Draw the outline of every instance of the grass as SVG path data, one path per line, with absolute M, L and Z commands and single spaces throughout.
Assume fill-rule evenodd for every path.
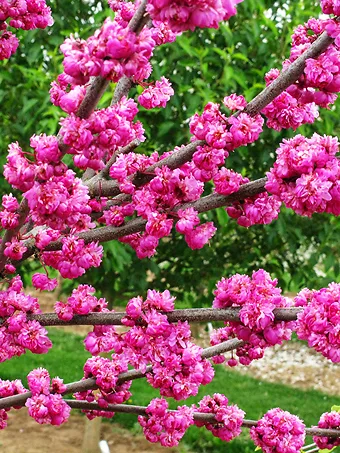
M 54 344 L 47 354 L 37 355 L 29 352 L 19 357 L 15 357 L 8 361 L 0 364 L 0 378 L 13 380 L 19 378 L 26 386 L 26 375 L 33 369 L 39 367 L 43 367 L 49 370 L 51 377 L 59 376 L 64 379 L 65 383 L 71 382 L 79 380 L 83 377 L 83 366 L 85 362 L 90 355 L 84 348 L 83 341 L 83 337 L 65 332 L 57 328 L 49 328 L 49 337 Z
M 198 402 L 205 394 L 222 393 L 227 395 L 231 403 L 235 403 L 245 411 L 247 419 L 258 419 L 271 408 L 279 407 L 299 416 L 308 426 L 317 424 L 318 419 L 323 412 L 329 411 L 332 405 L 340 405 L 340 397 L 329 396 L 316 391 L 303 391 L 280 384 L 267 383 L 245 376 L 241 376 L 234 371 L 228 371 L 222 366 L 217 366 L 214 380 L 207 386 L 201 387 L 198 395 L 185 401 L 185 404 L 190 405 Z M 42 366 L 48 369 L 52 377 L 59 375 L 66 383 L 81 379 L 83 365 L 89 355 L 84 349 L 81 337 L 55 329 L 50 328 L 50 336 L 54 346 L 47 355 L 34 355 L 29 353 L 4 363 L 0 364 L 0 378 L 5 379 L 21 378 L 26 383 L 25 377 L 31 369 Z M 227 444 L 215 438 L 206 430 L 202 428 L 191 427 L 184 438 L 184 443 L 189 450 L 201 453 L 225 453 L 254 453 L 254 445 L 249 438 L 247 430 L 237 439 Z M 152 398 L 160 396 L 158 391 L 149 386 L 143 378 L 133 382 L 131 389 L 132 395 L 129 404 L 147 405 Z M 114 421 L 136 433 L 142 430 L 137 423 L 136 416 L 128 414 L 116 414 Z M 183 403 L 169 400 L 172 409 Z M 340 448 L 334 451 L 340 453 Z

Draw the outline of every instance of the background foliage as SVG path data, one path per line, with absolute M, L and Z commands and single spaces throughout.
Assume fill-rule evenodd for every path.
M 105 245 L 107 258 L 99 269 L 92 269 L 82 280 L 93 284 L 116 305 L 125 304 L 129 296 L 145 292 L 148 287 L 162 290 L 168 287 L 178 298 L 179 306 L 199 306 L 211 304 L 211 292 L 216 281 L 222 277 L 239 272 L 249 273 L 261 266 L 278 278 L 284 290 L 295 291 L 304 286 L 320 288 L 333 280 L 339 281 L 339 257 L 338 236 L 340 224 L 338 219 L 327 215 L 314 215 L 311 219 L 301 218 L 285 208 L 276 222 L 267 226 L 257 226 L 246 229 L 238 226 L 222 209 L 203 215 L 217 224 L 218 230 L 209 247 L 193 252 L 178 235 L 164 240 L 154 259 L 139 261 L 128 247 L 116 241 Z M 246 0 L 238 6 L 238 14 L 218 30 L 207 30 L 182 35 L 175 44 L 166 45 L 156 50 L 153 60 L 154 70 L 151 79 L 157 79 L 165 74 L 173 84 L 176 93 L 165 109 L 146 111 L 141 109 L 139 118 L 143 121 L 148 139 L 141 147 L 142 152 L 157 150 L 162 152 L 189 141 L 188 118 L 210 101 L 218 102 L 229 93 L 244 94 L 249 102 L 264 86 L 263 75 L 272 67 L 281 67 L 281 63 L 289 54 L 290 36 L 294 27 L 320 12 L 318 0 L 288 1 Z M 105 1 L 81 1 L 51 0 L 55 25 L 49 30 L 38 30 L 21 33 L 19 51 L 11 59 L 0 63 L 0 97 L 1 107 L 0 163 L 4 164 L 8 143 L 18 140 L 22 146 L 28 146 L 30 136 L 36 133 L 56 134 L 62 111 L 49 103 L 49 83 L 62 71 L 62 59 L 58 47 L 72 33 L 86 39 L 108 14 L 112 14 Z M 257 143 L 236 151 L 228 160 L 228 165 L 251 179 L 264 176 L 273 161 L 275 150 L 282 139 L 293 136 L 293 131 L 276 132 L 266 129 Z M 336 135 L 339 128 L 338 113 L 333 109 L 321 111 L 320 119 L 313 125 L 302 127 L 296 132 L 309 135 L 314 131 Z M 25 265 L 26 282 L 37 265 L 31 262 Z M 108 104 L 113 90 L 112 85 L 101 101 L 103 106 Z M 63 290 L 69 292 L 74 282 L 64 281 Z M 0 192 L 9 192 L 6 183 L 0 179 Z M 133 88 L 131 95 L 135 95 L 142 88 Z

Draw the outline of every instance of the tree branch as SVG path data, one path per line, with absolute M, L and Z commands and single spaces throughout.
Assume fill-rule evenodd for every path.
M 7 242 L 11 242 L 12 238 L 17 234 L 24 223 L 27 217 L 29 210 L 27 199 L 23 198 L 18 209 L 17 214 L 19 214 L 19 222 L 18 226 L 14 229 L 9 230 L 5 230 L 5 233 L 0 243 L 0 274 L 2 271 L 7 261 L 7 257 L 4 254 Z
M 246 344 L 242 341 L 237 339 L 232 339 L 202 350 L 202 357 L 207 359 L 219 354 L 227 352 L 238 348 Z M 64 394 L 79 392 L 96 389 L 98 388 L 93 377 L 72 383 L 67 384 Z M 23 406 L 27 400 L 33 395 L 30 391 L 22 394 L 1 398 L 0 399 L 0 409 L 9 408 L 13 406 Z M 116 385 L 118 385 L 124 382 L 145 377 L 146 374 L 152 371 L 152 366 L 147 366 L 145 373 L 135 370 L 133 370 L 120 374 Z
M 276 79 L 251 101 L 243 111 L 247 113 L 251 116 L 254 116 L 259 113 L 271 102 L 298 79 L 302 75 L 304 71 L 306 60 L 311 58 L 314 59 L 319 56 L 334 42 L 333 38 L 329 37 L 327 33 L 323 32 L 307 50 L 291 64 L 289 66 L 285 71 L 281 72 L 280 76 Z
M 124 413 L 146 416 L 147 414 L 145 406 L 141 406 L 122 404 L 108 404 L 107 408 L 102 408 L 98 403 L 72 400 L 66 399 L 65 401 L 71 408 L 85 410 L 94 410 Z M 334 438 L 340 437 L 340 430 L 336 429 L 323 429 L 316 427 L 312 427 L 310 428 L 305 428 L 306 435 L 315 436 L 320 436 Z M 198 412 L 194 412 L 193 416 L 194 420 L 206 423 L 220 424 L 215 418 L 214 414 Z M 244 427 L 250 428 L 257 425 L 257 421 L 245 419 L 241 425 Z M 168 412 L 175 413 L 178 411 L 176 410 L 168 410 Z
M 278 77 L 248 104 L 244 111 L 251 116 L 257 115 L 271 102 L 286 89 L 296 81 L 303 73 L 305 65 L 307 59 L 312 58 L 316 58 L 328 48 L 334 42 L 334 38 L 329 37 L 325 31 L 319 37 L 301 56 L 284 71 Z M 192 157 L 198 146 L 202 146 L 206 143 L 200 139 L 187 145 L 182 149 L 175 151 L 172 155 L 148 168 L 146 171 L 147 174 L 140 174 L 131 180 L 138 187 L 143 185 L 150 181 L 155 168 L 166 165 L 172 169 L 177 168 L 192 159 Z M 94 187 L 91 192 L 92 196 L 98 195 L 98 189 L 103 196 L 114 196 L 120 193 L 118 185 L 115 181 L 107 181 L 100 187 Z
M 227 196 L 216 194 L 212 194 L 202 198 L 194 202 L 177 206 L 175 211 L 186 208 L 190 206 L 194 207 L 199 212 L 205 212 L 215 208 L 231 204 L 235 201 L 239 201 L 265 191 L 266 178 L 262 178 L 242 185 L 238 191 Z M 78 237 L 82 239 L 87 243 L 97 241 L 101 243 L 117 239 L 124 236 L 143 231 L 147 221 L 141 218 L 136 218 L 119 227 L 107 226 L 100 227 L 80 233 Z M 34 239 L 30 239 L 25 242 L 27 250 L 23 255 L 21 262 L 25 260 L 35 252 Z M 51 251 L 60 250 L 62 246 L 61 239 L 50 243 L 43 251 Z
M 27 319 L 37 321 L 43 326 L 59 326 L 82 325 L 122 325 L 122 319 L 126 316 L 126 312 L 105 313 L 99 313 L 93 312 L 86 315 L 75 315 L 70 321 L 62 321 L 55 313 L 33 314 L 27 315 Z M 167 318 L 170 323 L 174 323 L 179 321 L 198 322 L 227 321 L 231 321 L 236 322 L 240 321 L 239 313 L 241 309 L 237 307 L 232 307 L 224 309 L 205 308 L 183 309 L 178 309 L 171 312 L 162 312 Z M 293 321 L 297 319 L 297 315 L 304 309 L 301 307 L 292 308 L 280 308 L 274 309 L 275 321 Z M 140 326 L 146 324 L 141 319 L 135 323 Z M 0 327 L 5 323 L 5 319 L 0 319 Z

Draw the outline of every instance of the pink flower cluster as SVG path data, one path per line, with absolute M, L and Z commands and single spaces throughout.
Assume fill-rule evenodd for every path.
M 68 321 L 72 319 L 74 315 L 85 315 L 91 312 L 100 312 L 104 311 L 107 307 L 107 301 L 103 298 L 99 299 L 93 295 L 96 289 L 89 285 L 80 285 L 72 291 L 72 295 L 68 298 L 66 303 L 57 301 L 54 308 L 59 318 L 65 321 Z
M 195 178 L 203 182 L 213 179 L 215 186 L 215 191 L 223 195 L 228 195 L 238 191 L 239 187 L 249 181 L 248 179 L 230 169 L 223 167 L 219 169 L 232 150 L 256 141 L 262 131 L 263 119 L 259 114 L 253 117 L 242 111 L 246 105 L 244 97 L 233 94 L 224 98 L 223 103 L 230 110 L 239 110 L 238 115 L 228 117 L 222 113 L 218 104 L 208 103 L 205 107 L 202 115 L 195 114 L 190 123 L 190 130 L 197 139 L 206 141 L 207 145 L 198 147 L 193 156 L 193 163 L 196 167 L 193 172 Z M 227 208 L 227 213 L 233 218 L 237 219 L 239 225 L 246 227 L 256 224 L 268 224 L 277 218 L 281 204 L 277 199 L 266 194 L 261 194 L 245 199 L 242 203 L 238 202 Z
M 234 202 L 232 206 L 227 207 L 226 211 L 231 218 L 237 219 L 237 223 L 241 226 L 248 228 L 249 227 L 256 224 L 268 224 L 277 219 L 280 211 L 281 203 L 276 197 L 268 195 L 267 193 L 262 193 L 252 197 L 246 198 L 241 202 Z
M 271 171 L 267 173 L 268 181 L 265 188 L 286 204 L 290 208 L 300 215 L 309 216 L 316 212 L 320 213 L 327 212 L 336 215 L 340 214 L 339 204 L 340 196 L 340 165 L 336 154 L 339 150 L 338 139 L 328 136 L 321 136 L 315 133 L 310 139 L 300 135 L 288 140 L 284 140 L 276 152 L 277 158 Z
M 63 399 L 61 393 L 65 393 L 66 387 L 63 383 L 62 379 L 58 378 L 53 378 L 52 383 L 49 374 L 47 370 L 43 368 L 39 368 L 30 372 L 27 377 L 29 388 L 32 394 L 32 397 L 28 398 L 25 404 L 28 409 L 29 415 L 35 419 L 40 424 L 50 424 L 59 426 L 68 420 L 71 409 Z
M 315 290 L 309 294 L 309 302 L 301 313 L 298 314 L 297 329 L 297 334 L 300 339 L 308 341 L 308 345 L 329 359 L 334 363 L 340 363 L 340 284 L 334 283 L 330 283 L 327 288 L 323 288 L 317 291 Z
M 340 52 L 338 39 L 340 32 L 339 26 L 335 20 L 310 19 L 305 25 L 298 26 L 292 37 L 292 46 L 290 58 L 283 63 L 283 70 L 287 69 L 317 38 L 325 29 L 329 35 L 335 39 L 335 43 L 327 48 L 317 59 L 307 59 L 304 71 L 297 82 L 293 84 L 277 97 L 261 111 L 267 118 L 267 126 L 279 131 L 283 128 L 291 128 L 296 129 L 301 125 L 307 123 L 313 123 L 319 115 L 317 106 L 326 107 L 334 103 L 340 90 L 340 71 L 339 58 Z M 279 70 L 273 69 L 266 76 L 267 86 L 279 76 Z M 325 11 L 334 11 L 333 6 L 337 11 L 339 8 L 327 0 L 322 5 Z
M 11 194 L 7 195 L 3 195 L 2 200 L 2 209 L 0 212 L 0 223 L 2 228 L 8 230 L 17 228 L 19 224 L 19 215 L 17 212 L 19 208 L 19 204 L 16 198 Z
M 132 195 L 132 204 L 128 204 L 124 208 L 128 208 L 130 214 L 134 209 L 139 216 L 147 220 L 146 228 L 144 234 L 136 233 L 119 239 L 135 248 L 138 258 L 150 257 L 154 255 L 160 239 L 170 234 L 174 218 L 180 218 L 180 225 L 177 230 L 185 235 L 185 240 L 192 249 L 202 248 L 211 238 L 217 230 L 211 221 L 198 226 L 199 222 L 197 212 L 192 209 L 176 212 L 172 211 L 178 204 L 195 201 L 200 198 L 204 188 L 202 182 L 196 179 L 194 172 L 195 168 L 191 163 L 187 163 L 180 167 L 172 170 L 166 166 L 154 169 L 154 176 L 148 184 L 137 190 L 131 179 L 138 171 L 148 173 L 148 166 L 159 160 L 158 154 L 154 153 L 150 158 L 133 153 L 120 155 L 110 169 L 110 176 L 118 180 L 121 191 Z M 118 213 L 117 219 L 120 223 L 124 219 L 119 215 L 124 212 L 114 207 L 109 210 Z M 182 217 L 186 219 L 181 223 Z
M 154 21 L 152 29 L 145 27 L 137 33 L 132 32 L 129 27 L 129 23 L 140 2 L 125 2 L 110 0 L 109 4 L 116 13 L 114 20 L 107 19 L 101 29 L 87 40 L 77 39 L 73 37 L 66 39 L 60 50 L 64 53 L 64 73 L 59 75 L 57 81 L 52 83 L 52 87 L 50 92 L 52 102 L 60 107 L 68 113 L 76 112 L 86 93 L 86 88 L 91 76 L 101 76 L 116 82 L 123 76 L 130 77 L 139 82 L 149 77 L 152 71 L 150 60 L 155 46 L 175 41 L 176 36 L 165 22 Z M 161 92 L 157 94 L 158 102 L 161 96 L 163 105 L 166 98 L 171 95 L 171 88 L 163 84 Z
M 138 101 L 144 108 L 149 109 L 160 107 L 165 108 L 167 103 L 174 94 L 174 90 L 172 89 L 171 84 L 167 78 L 163 77 L 161 79 L 156 81 L 155 84 L 148 86 L 138 98 Z
M 239 358 L 239 362 L 243 365 L 249 365 L 253 360 L 262 358 L 266 348 L 290 339 L 292 330 L 295 326 L 294 322 L 275 322 L 273 309 L 278 308 L 287 308 L 292 305 L 291 301 L 281 295 L 281 289 L 277 287 L 277 280 L 272 280 L 266 271 L 260 269 L 252 274 L 251 278 L 246 275 L 236 274 L 228 279 L 224 278 L 217 283 L 217 288 L 214 292 L 215 296 L 213 303 L 213 308 L 241 307 L 240 314 L 240 322 L 226 322 L 227 326 L 214 331 L 211 337 L 211 344 L 215 345 L 230 338 L 236 337 L 247 343 L 236 350 L 236 354 Z M 221 363 L 226 359 L 222 356 L 216 356 L 215 363 Z M 238 362 L 233 358 L 228 361 L 228 366 L 235 366 Z
M 14 28 L 28 30 L 38 28 L 45 28 L 53 24 L 53 19 L 51 15 L 51 9 L 46 4 L 45 0 L 29 0 L 11 1 L 5 0 L 1 2 L 0 9 L 0 60 L 7 59 L 16 51 L 19 44 L 17 37 L 11 32 L 7 30 L 8 25 Z
M 149 289 L 145 302 L 140 296 L 130 300 L 126 309 L 127 316 L 123 320 L 125 325 L 134 326 L 124 336 L 125 343 L 124 354 L 128 361 L 137 369 L 144 371 L 150 362 L 153 371 L 147 374 L 147 380 L 154 388 L 159 388 L 162 396 L 175 398 L 177 400 L 184 399 L 197 394 L 199 386 L 208 384 L 213 378 L 213 369 L 209 362 L 201 358 L 202 349 L 190 341 L 191 336 L 190 327 L 187 322 L 180 322 L 176 325 L 169 323 L 165 314 L 159 313 L 173 310 L 174 304 L 174 299 L 167 290 L 162 293 Z M 137 320 L 145 321 L 145 325 L 135 325 Z
M 62 239 L 62 246 L 61 250 L 43 252 L 42 259 L 45 264 L 58 270 L 62 277 L 72 279 L 76 278 L 82 275 L 91 267 L 99 267 L 102 261 L 103 249 L 98 243 L 92 242 L 85 244 L 85 241 L 76 237 L 77 236 L 70 235 Z
M 88 204 L 89 200 L 88 189 L 75 174 L 72 170 L 60 161 L 62 155 L 59 149 L 57 137 L 43 135 L 31 137 L 31 145 L 34 150 L 34 162 L 27 159 L 26 154 L 17 143 L 10 144 L 6 164 L 4 168 L 4 176 L 11 185 L 17 189 L 23 191 L 29 207 L 32 220 L 38 225 L 46 225 L 51 228 L 61 231 L 69 226 L 75 231 L 82 231 L 86 227 L 93 227 L 89 214 L 91 210 Z
M 40 308 L 37 299 L 23 292 L 23 285 L 19 276 L 15 276 L 10 282 L 7 289 L 0 291 L 0 318 L 4 318 L 4 322 L 0 325 L 0 362 L 4 362 L 14 356 L 21 356 L 27 349 L 34 353 L 38 354 L 47 353 L 52 344 L 47 335 L 47 331 L 36 320 L 27 320 L 26 314 L 33 313 L 40 313 Z
M 203 224 L 199 225 L 200 220 L 197 211 L 193 208 L 187 208 L 183 210 L 178 210 L 177 213 L 179 219 L 176 224 L 176 229 L 179 233 L 184 234 L 184 239 L 191 249 L 200 249 L 212 238 L 216 231 L 213 222 L 207 222 Z
M 340 413 L 336 411 L 331 412 L 322 414 L 322 415 L 318 423 L 318 428 L 325 429 L 340 429 Z M 340 438 L 335 438 L 323 437 L 313 436 L 313 440 L 321 451 L 323 449 L 333 450 L 335 447 L 340 446 Z
M 97 325 L 93 327 L 93 331 L 88 333 L 84 341 L 85 348 L 93 355 L 97 355 L 103 352 L 107 353 L 113 350 L 117 353 L 121 353 L 125 344 L 122 336 L 118 334 L 114 326 L 106 325 Z M 101 310 L 106 312 L 106 309 Z
M 63 64 L 65 73 L 69 78 L 69 83 L 73 86 L 86 84 L 89 80 L 91 76 L 101 76 L 116 82 L 124 75 L 132 78 L 137 81 L 141 81 L 149 77 L 151 70 L 151 66 L 149 62 L 155 46 L 155 42 L 152 37 L 152 34 L 149 28 L 145 28 L 138 34 L 134 33 L 128 28 L 126 23 L 119 23 L 119 18 L 115 20 L 107 18 L 101 28 L 95 32 L 95 34 L 86 40 L 72 38 L 67 38 L 61 46 L 61 50 L 64 55 L 64 59 Z
M 89 378 L 94 378 L 100 392 L 91 390 L 83 392 L 79 392 L 74 395 L 78 400 L 84 400 L 90 402 L 97 402 L 101 408 L 106 408 L 110 404 L 120 404 L 126 402 L 131 396 L 129 389 L 133 381 L 128 381 L 118 384 L 119 374 L 127 371 L 128 369 L 127 361 L 121 356 L 113 353 L 111 360 L 106 358 L 98 357 L 93 357 L 87 360 L 84 366 L 84 379 Z M 83 411 L 90 420 L 98 416 L 110 418 L 114 417 L 114 413 L 109 411 L 91 410 L 85 410 Z
M 3 398 L 20 394 L 27 392 L 27 390 L 23 386 L 21 380 L 16 380 L 12 381 L 0 379 L 0 399 Z M 7 409 L 0 409 L 0 430 L 5 429 L 7 426 L 8 414 L 9 408 Z
M 144 130 L 140 121 L 132 122 L 138 112 L 137 104 L 131 99 L 123 97 L 119 103 L 108 108 L 94 111 L 88 119 L 82 119 L 72 113 L 67 117 L 61 120 L 61 125 L 60 134 L 65 144 L 69 147 L 67 153 L 74 155 L 74 162 L 76 166 L 82 169 L 91 168 L 94 170 L 101 170 L 104 166 L 104 158 L 109 159 L 118 148 L 126 146 L 134 140 L 145 141 Z M 70 112 L 73 108 L 66 109 Z
M 50 278 L 45 274 L 39 273 L 35 273 L 32 277 L 32 283 L 35 288 L 41 290 L 53 291 L 56 288 L 57 284 L 57 280 L 56 278 L 52 279 Z
M 149 0 L 148 5 L 148 11 L 153 21 L 158 21 L 163 22 L 168 25 L 171 30 L 176 33 L 188 30 L 193 30 L 197 27 L 202 28 L 218 28 L 220 22 L 228 19 L 232 16 L 236 14 L 236 10 L 235 5 L 244 0 L 208 0 L 210 1 L 199 0 L 194 2 L 190 0 L 178 0 L 174 1 L 166 0 Z
M 146 410 L 147 416 L 138 416 L 138 423 L 142 426 L 145 437 L 148 441 L 153 443 L 158 442 L 165 447 L 170 447 L 177 446 L 180 440 L 181 440 L 189 426 L 194 424 L 193 415 L 193 409 L 185 406 L 179 407 L 176 412 L 172 411 L 168 411 L 168 403 L 165 399 L 159 398 L 154 398 L 147 407 Z
M 199 403 L 198 407 L 194 405 L 195 411 L 214 414 L 217 423 L 215 424 L 195 421 L 195 425 L 200 427 L 204 426 L 215 436 L 226 442 L 230 441 L 237 437 L 241 434 L 241 427 L 245 416 L 245 412 L 239 409 L 237 405 L 228 405 L 228 399 L 225 395 L 219 394 L 215 394 L 212 396 L 205 396 Z
M 340 15 L 340 5 L 339 0 L 321 0 L 321 7 L 324 14 L 333 14 L 337 16 Z
M 290 414 L 290 413 L 279 408 L 275 408 L 270 410 L 258 421 L 256 425 L 250 429 L 250 435 L 256 446 L 260 447 L 264 453 L 271 453 L 275 451 L 277 453 L 299 453 L 304 444 L 305 438 L 305 425 L 297 416 Z
M 195 139 L 201 140 L 205 140 L 209 146 L 214 149 L 224 149 L 224 157 L 228 157 L 230 151 L 242 146 L 255 142 L 262 131 L 263 120 L 260 114 L 252 117 L 243 111 L 236 116 L 227 117 L 220 109 L 220 105 L 215 103 L 209 102 L 204 108 L 202 115 L 195 114 L 190 121 L 190 132 L 194 135 Z M 241 109 L 243 109 L 243 103 L 239 102 Z M 225 99 L 226 105 L 230 103 Z M 245 98 L 239 97 L 243 100 Z

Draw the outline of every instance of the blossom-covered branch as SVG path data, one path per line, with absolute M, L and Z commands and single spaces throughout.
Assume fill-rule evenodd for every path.
M 118 312 L 110 313 L 105 312 L 97 313 L 93 312 L 86 315 L 74 315 L 72 319 L 68 321 L 60 319 L 55 313 L 33 314 L 27 315 L 27 319 L 37 321 L 43 326 L 85 325 L 123 325 L 122 320 L 127 314 L 124 312 Z M 241 308 L 232 307 L 225 309 L 202 308 L 194 309 L 179 309 L 166 313 L 169 322 L 173 323 L 178 321 L 197 322 L 228 321 L 234 321 L 236 322 L 240 320 L 239 313 Z M 283 308 L 274 310 L 275 320 L 280 321 L 292 321 L 297 319 L 297 314 L 301 312 L 302 308 L 297 307 L 295 308 Z M 0 326 L 5 322 L 0 322 Z M 144 324 L 141 320 L 139 324 Z
M 141 406 L 122 404 L 113 405 L 109 404 L 106 408 L 102 408 L 96 403 L 77 401 L 69 399 L 65 399 L 67 403 L 71 408 L 85 410 L 101 410 L 120 413 L 126 413 L 145 416 L 147 413 L 145 406 Z M 313 436 L 323 436 L 332 438 L 332 437 L 336 438 L 340 437 L 340 431 L 336 429 L 323 429 L 315 427 L 311 427 L 309 428 L 305 428 L 306 435 Z M 213 414 L 198 412 L 194 412 L 193 415 L 194 420 L 199 422 L 217 424 L 222 422 L 217 420 Z M 244 419 L 242 423 L 242 427 L 250 428 L 257 425 L 258 421 Z M 177 410 L 169 410 L 169 412 L 176 414 Z
M 303 73 L 307 59 L 316 58 L 330 46 L 335 41 L 325 32 L 292 64 L 276 79 L 251 101 L 247 105 L 243 111 L 253 117 L 257 115 L 280 94 L 296 81 Z M 178 168 L 192 159 L 194 153 L 198 146 L 202 146 L 206 143 L 201 139 L 189 144 L 175 152 L 171 155 L 146 169 L 145 174 L 138 174 L 132 182 L 138 187 L 150 181 L 154 172 L 155 168 L 166 166 L 172 169 Z M 104 181 L 99 185 L 89 181 L 90 191 L 92 196 L 100 195 L 103 196 L 114 196 L 120 193 L 119 185 L 114 181 Z
M 217 354 L 221 354 L 236 349 L 244 344 L 242 340 L 232 339 L 215 346 L 206 348 L 202 350 L 202 356 L 206 359 L 213 357 Z M 98 388 L 96 384 L 96 380 L 92 378 L 81 380 L 73 383 L 67 384 L 65 389 L 61 394 L 66 394 L 80 392 L 85 392 L 85 391 Z M 0 410 L 3 409 L 15 406 L 23 406 L 28 398 L 32 396 L 31 392 L 26 392 L 24 393 L 3 398 L 0 398 Z M 146 374 L 152 372 L 152 367 L 148 365 L 144 373 L 136 370 L 131 370 L 120 374 L 117 381 L 117 386 L 125 382 L 145 377 Z

